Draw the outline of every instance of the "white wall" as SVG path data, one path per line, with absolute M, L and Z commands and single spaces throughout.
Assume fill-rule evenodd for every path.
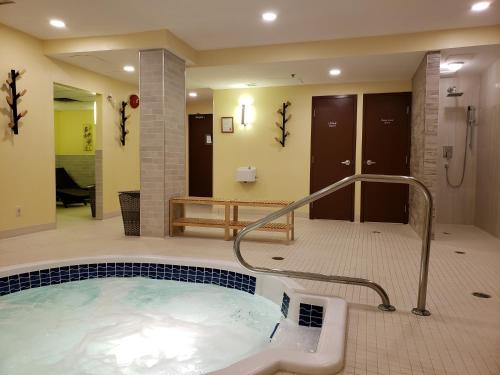
M 477 155 L 477 127 L 473 129 L 472 138 L 474 143 L 472 150 L 467 147 L 467 161 L 464 181 L 461 187 L 457 188 L 451 187 L 447 184 L 445 166 L 446 161 L 443 157 L 442 146 L 453 146 L 453 158 L 448 162 L 449 166 L 448 171 L 450 182 L 457 185 L 462 174 L 463 160 L 465 150 L 466 126 L 466 116 L 467 106 L 471 105 L 478 108 L 479 104 L 480 80 L 480 75 L 469 75 L 450 78 L 440 78 L 440 89 L 437 164 L 438 184 L 437 197 L 438 201 L 436 214 L 438 223 L 457 224 L 474 224 L 476 171 Z M 464 93 L 461 97 L 447 97 L 447 89 L 452 86 L 456 86 L 459 91 Z M 476 111 L 476 117 L 479 118 L 479 111 Z
M 486 70 L 481 74 L 480 106 L 480 121 L 478 127 L 478 153 L 477 157 L 478 163 L 476 184 L 476 201 L 475 224 L 481 228 L 500 238 L 500 58 Z

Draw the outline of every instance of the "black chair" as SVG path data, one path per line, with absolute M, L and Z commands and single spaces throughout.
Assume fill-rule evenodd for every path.
M 56 168 L 56 198 L 63 203 L 64 207 L 68 207 L 69 204 L 74 204 L 83 203 L 85 206 L 90 199 L 90 194 L 88 189 L 80 187 L 74 180 L 67 172 L 64 168 Z

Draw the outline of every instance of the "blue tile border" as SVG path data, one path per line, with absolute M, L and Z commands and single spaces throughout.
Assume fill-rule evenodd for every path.
M 300 303 L 299 318 L 299 325 L 303 326 L 312 327 L 322 327 L 323 321 L 323 307 L 321 306 Z
M 281 307 L 281 312 L 282 312 L 284 317 L 287 318 L 288 314 L 289 306 L 290 302 L 290 298 L 284 291 L 283 295 Z
M 256 283 L 256 278 L 248 275 L 226 270 L 204 267 L 149 263 L 130 263 L 118 262 L 116 263 L 103 263 L 83 264 L 49 268 L 0 278 L 0 296 L 9 294 L 28 289 L 80 280 L 114 277 L 118 278 L 145 277 L 153 279 L 166 280 L 217 285 L 223 287 L 240 290 L 255 295 Z

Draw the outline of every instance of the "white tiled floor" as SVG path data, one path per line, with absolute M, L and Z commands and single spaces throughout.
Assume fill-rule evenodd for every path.
M 350 303 L 346 358 L 343 374 L 397 374 L 406 375 L 439 374 L 474 375 L 481 374 L 500 375 L 500 241 L 472 226 L 438 226 L 432 246 L 428 299 L 428 307 L 433 315 L 429 317 L 417 317 L 409 312 L 416 302 L 420 253 L 420 240 L 408 226 L 396 224 L 356 223 L 325 221 L 296 218 L 296 241 L 289 246 L 279 242 L 283 235 L 260 233 L 243 243 L 244 253 L 253 263 L 327 273 L 370 278 L 385 287 L 398 311 L 391 313 L 377 311 L 378 296 L 372 291 L 365 288 L 305 281 L 298 281 L 313 292 L 340 296 Z M 0 267 L 34 261 L 91 255 L 122 254 L 168 255 L 222 259 L 233 259 L 231 242 L 222 241 L 222 232 L 188 230 L 185 236 L 165 239 L 143 238 L 125 238 L 122 233 L 121 218 L 114 218 L 100 222 L 78 218 L 77 209 L 85 216 L 84 208 L 74 208 L 72 212 L 59 210 L 59 229 L 0 241 Z M 476 291 L 491 294 L 492 299 L 479 299 L 470 294 Z M 285 261 L 273 261 L 271 256 L 284 256 Z M 467 252 L 463 255 L 455 254 L 458 250 Z

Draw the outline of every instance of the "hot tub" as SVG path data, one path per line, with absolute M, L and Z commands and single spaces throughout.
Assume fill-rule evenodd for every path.
M 97 258 L 82 258 L 23 265 L 0 269 L 0 343 L 0 372 L 20 374 L 45 373 L 81 374 L 194 374 L 207 373 L 220 375 L 249 374 L 271 374 L 279 370 L 310 374 L 334 374 L 343 367 L 347 305 L 342 299 L 307 294 L 294 280 L 251 274 L 234 263 L 171 257 L 102 257 Z

